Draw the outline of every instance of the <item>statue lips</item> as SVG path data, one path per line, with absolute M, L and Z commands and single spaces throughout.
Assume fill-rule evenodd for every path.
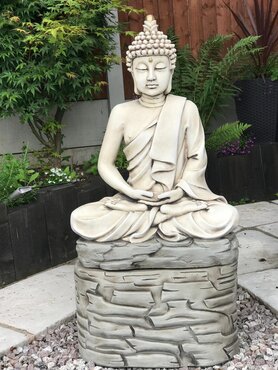
M 146 87 L 150 89 L 154 89 L 158 87 L 159 85 L 155 83 L 148 83 L 150 84 L 146 84 Z

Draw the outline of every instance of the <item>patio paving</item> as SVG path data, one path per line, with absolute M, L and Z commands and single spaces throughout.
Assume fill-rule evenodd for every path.
M 0 290 L 0 355 L 8 351 L 9 349 L 30 341 L 36 336 L 45 332 L 50 328 L 73 317 L 75 310 L 74 273 L 74 261 L 32 276 Z M 237 235 L 240 243 L 239 254 L 238 280 L 240 285 L 260 300 L 274 312 L 278 315 L 278 201 L 262 202 L 237 206 L 241 216 L 240 226 L 237 230 Z

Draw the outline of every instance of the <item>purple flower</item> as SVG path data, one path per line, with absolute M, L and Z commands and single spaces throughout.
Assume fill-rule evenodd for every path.
M 217 153 L 217 157 L 232 156 L 239 155 L 243 155 L 250 154 L 253 147 L 254 147 L 255 143 L 255 137 L 253 136 L 250 137 L 246 136 L 242 136 L 241 138 L 231 143 L 229 143 L 222 147 Z

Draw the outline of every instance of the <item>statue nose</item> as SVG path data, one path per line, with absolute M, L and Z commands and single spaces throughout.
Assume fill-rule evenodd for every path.
M 154 70 L 150 69 L 148 74 L 147 79 L 148 81 L 152 81 L 156 80 L 156 76 L 155 75 Z

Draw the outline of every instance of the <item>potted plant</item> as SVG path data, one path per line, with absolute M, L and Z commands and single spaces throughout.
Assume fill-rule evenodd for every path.
M 277 51 L 278 37 L 278 31 L 276 23 L 278 18 L 278 10 L 274 13 L 272 0 L 261 1 L 257 0 L 253 0 L 252 6 L 247 0 L 242 0 L 247 14 L 247 18 L 245 18 L 243 13 L 237 12 L 225 3 L 231 12 L 242 32 L 246 37 L 251 35 L 260 36 L 256 42 L 257 46 L 261 48 L 259 52 L 251 56 L 249 65 L 247 65 L 245 78 L 237 82 L 237 85 L 241 91 L 235 98 L 237 115 L 239 120 L 251 124 L 257 142 L 272 142 L 277 140 L 278 131 L 277 128 L 278 106 L 278 55 Z M 240 39 L 241 35 L 236 35 Z

